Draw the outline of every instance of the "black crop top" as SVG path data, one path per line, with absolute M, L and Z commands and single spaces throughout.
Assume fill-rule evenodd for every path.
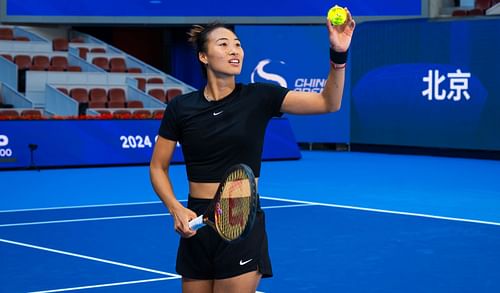
M 202 91 L 197 91 L 176 97 L 167 106 L 159 131 L 160 136 L 167 139 L 180 142 L 182 149 L 189 180 L 193 182 L 219 182 L 227 169 L 231 166 L 238 163 L 244 163 L 250 166 L 254 172 L 256 177 L 260 176 L 261 159 L 265 132 L 269 121 L 274 116 L 282 116 L 280 109 L 285 96 L 289 90 L 285 88 L 268 84 L 257 83 L 247 85 L 237 84 L 233 92 L 221 100 L 209 102 L 203 96 Z

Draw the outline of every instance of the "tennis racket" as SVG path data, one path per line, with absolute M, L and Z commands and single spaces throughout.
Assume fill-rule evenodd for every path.
M 245 238 L 252 229 L 258 205 L 258 200 L 256 192 L 256 187 L 255 178 L 251 168 L 244 164 L 237 164 L 230 168 L 223 177 L 215 195 L 204 214 L 190 221 L 189 226 L 192 230 L 196 230 L 206 225 L 212 228 L 225 240 L 229 242 L 240 240 Z

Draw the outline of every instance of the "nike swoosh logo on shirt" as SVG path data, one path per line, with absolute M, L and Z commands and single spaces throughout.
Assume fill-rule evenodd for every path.
M 216 116 L 224 112 L 222 111 L 218 111 L 220 112 L 213 112 L 213 116 Z
M 242 266 L 252 261 L 254 259 L 250 259 L 245 261 L 241 260 L 240 260 L 239 264 L 241 265 L 239 266 Z

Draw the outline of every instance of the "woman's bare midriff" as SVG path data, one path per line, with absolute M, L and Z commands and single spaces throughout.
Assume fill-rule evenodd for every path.
M 194 198 L 207 199 L 209 199 L 213 198 L 219 186 L 219 183 L 209 183 L 191 182 L 190 180 L 189 184 L 189 188 L 190 196 Z M 256 178 L 256 183 L 258 182 L 258 178 Z

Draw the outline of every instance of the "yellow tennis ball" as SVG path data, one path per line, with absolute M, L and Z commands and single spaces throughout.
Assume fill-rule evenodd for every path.
M 345 9 L 337 5 L 336 5 L 329 9 L 327 16 L 327 19 L 334 25 L 340 25 L 344 24 L 347 18 L 347 13 Z

